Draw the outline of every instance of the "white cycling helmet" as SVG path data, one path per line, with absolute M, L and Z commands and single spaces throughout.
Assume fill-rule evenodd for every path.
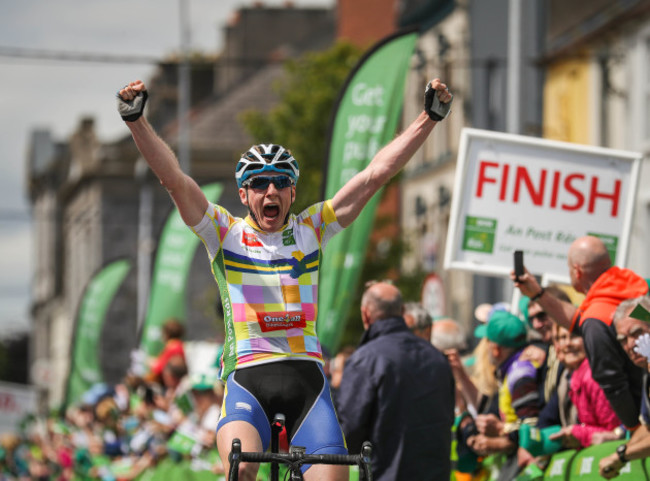
M 280 145 L 274 144 L 259 144 L 253 146 L 246 152 L 241 157 L 236 166 L 235 177 L 239 188 L 243 187 L 244 182 L 253 175 L 264 173 L 277 173 L 284 174 L 290 177 L 294 185 L 296 184 L 299 176 L 299 169 L 298 164 L 290 152 Z

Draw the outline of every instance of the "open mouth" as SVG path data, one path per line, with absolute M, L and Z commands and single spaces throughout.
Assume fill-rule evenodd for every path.
M 272 219 L 276 218 L 279 214 L 280 210 L 278 205 L 274 204 L 269 204 L 265 206 L 264 205 L 263 211 L 264 217 Z

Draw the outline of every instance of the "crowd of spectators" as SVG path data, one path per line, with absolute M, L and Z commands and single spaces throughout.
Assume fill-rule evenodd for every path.
M 95 384 L 78 399 L 44 417 L 31 416 L 21 422 L 19 431 L 0 435 L 0 475 L 3 479 L 42 480 L 102 479 L 106 481 L 140 479 L 145 475 L 151 476 L 162 463 L 177 466 L 182 464 L 187 471 L 211 480 L 224 473 L 215 446 L 215 429 L 223 397 L 223 389 L 213 362 L 189 371 L 182 340 L 183 327 L 177 320 L 171 320 L 164 325 L 166 345 L 158 357 L 149 359 L 140 351 L 133 353 L 131 368 L 121 383 L 115 385 Z M 167 479 L 175 479 L 169 470 L 164 469 Z
M 23 421 L 18 432 L 0 435 L 1 476 L 5 479 L 69 480 L 74 479 L 130 480 L 153 468 L 164 459 L 191 461 L 192 469 L 219 474 L 220 466 L 214 448 L 214 431 L 223 394 L 220 383 L 209 373 L 176 377 L 174 387 L 146 381 L 129 375 L 122 384 L 112 386 L 97 384 L 85 394 L 82 401 L 68 407 L 64 412 L 56 411 L 46 418 L 31 417 Z M 170 378 L 175 377 L 177 373 L 169 374 Z
M 474 313 L 479 325 L 474 332 L 474 351 L 467 352 L 467 339 L 458 323 L 448 319 L 434 321 L 415 303 L 405 303 L 404 322 L 414 335 L 426 339 L 446 355 L 456 383 L 455 416 L 451 456 L 454 480 L 486 480 L 499 481 L 541 479 L 556 453 L 564 452 L 578 459 L 581 450 L 602 445 L 581 467 L 580 476 L 588 473 L 610 479 L 624 473 L 644 477 L 644 468 L 630 463 L 650 456 L 650 393 L 648 381 L 648 360 L 650 356 L 650 301 L 647 281 L 630 270 L 612 266 L 606 246 L 597 237 L 587 236 L 574 241 L 568 253 L 571 286 L 540 286 L 536 278 L 529 273 L 514 281 L 521 294 L 517 307 L 504 303 L 480 305 Z M 373 350 L 373 356 L 379 359 L 390 357 L 388 347 Z M 387 404 L 380 399 L 373 404 L 379 412 Z M 440 400 L 432 403 L 431 409 L 441 409 L 444 403 Z M 563 474 L 570 477 L 565 464 Z
M 541 287 L 536 278 L 527 272 L 521 277 L 511 276 L 522 297 L 517 309 L 505 304 L 481 306 L 476 310 L 476 318 L 485 322 L 476 329 L 475 336 L 482 339 L 476 348 L 471 366 L 463 362 L 455 349 L 447 352 L 462 401 L 457 403 L 457 412 L 464 409 L 457 422 L 457 479 L 492 479 L 502 481 L 517 479 L 540 479 L 555 453 L 569 451 L 577 456 L 580 450 L 605 443 L 603 450 L 582 468 L 606 478 L 615 478 L 628 463 L 650 455 L 650 431 L 642 413 L 648 396 L 647 358 L 650 354 L 650 334 L 647 352 L 638 342 L 643 334 L 650 331 L 650 314 L 640 308 L 650 305 L 647 281 L 630 270 L 612 266 L 606 246 L 596 237 L 586 236 L 576 240 L 567 252 L 572 292 L 584 295 L 583 300 L 574 304 L 563 289 L 553 286 Z

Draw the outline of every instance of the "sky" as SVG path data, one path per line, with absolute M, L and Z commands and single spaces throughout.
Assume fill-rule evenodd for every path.
M 56 141 L 67 140 L 83 117 L 90 116 L 95 119 L 95 129 L 100 141 L 110 142 L 129 133 L 115 110 L 114 94 L 121 86 L 135 79 L 149 80 L 154 71 L 154 65 L 139 63 L 110 63 L 71 61 L 64 62 L 23 56 L 34 52 L 71 53 L 133 57 L 149 57 L 160 58 L 180 50 L 180 2 L 185 1 L 189 11 L 190 41 L 191 49 L 212 53 L 218 52 L 222 44 L 222 28 L 238 7 L 254 4 L 251 0 L 113 0 L 108 1 L 70 0 L 0 0 L 1 9 L 0 22 L 0 253 L 0 338 L 29 329 L 29 313 L 33 250 L 32 225 L 26 188 L 26 156 L 31 132 L 36 129 L 49 129 Z M 334 7 L 336 0 L 294 0 L 294 6 Z M 265 0 L 264 4 L 270 6 L 284 5 L 285 0 Z

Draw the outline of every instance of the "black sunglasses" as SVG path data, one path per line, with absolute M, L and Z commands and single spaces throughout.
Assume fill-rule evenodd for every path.
M 540 322 L 544 322 L 548 320 L 548 315 L 545 311 L 541 311 L 535 315 L 529 316 L 529 320 L 531 323 L 535 320 L 539 321 Z
M 291 178 L 287 176 L 256 176 L 247 181 L 244 185 L 251 188 L 261 190 L 266 190 L 271 183 L 278 189 L 283 189 L 289 187 L 293 184 Z

